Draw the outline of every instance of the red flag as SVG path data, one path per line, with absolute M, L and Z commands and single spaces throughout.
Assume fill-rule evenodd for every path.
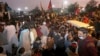
M 52 5 L 51 0 L 50 1 L 48 6 L 48 10 L 52 9 Z
M 75 11 L 75 15 L 78 15 L 80 13 L 80 9 L 78 7 Z

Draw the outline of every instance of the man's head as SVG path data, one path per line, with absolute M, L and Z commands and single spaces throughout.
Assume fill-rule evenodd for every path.
M 85 39 L 88 33 L 88 30 L 84 28 L 82 28 L 78 30 L 78 35 L 79 39 Z
M 21 47 L 18 52 L 19 54 L 23 54 L 25 52 L 25 48 L 23 47 Z
M 0 32 L 3 32 L 4 28 L 5 22 L 0 22 Z

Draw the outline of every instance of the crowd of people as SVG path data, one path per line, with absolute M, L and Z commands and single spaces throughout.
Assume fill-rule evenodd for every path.
M 100 54 L 100 30 L 99 32 L 97 28 L 96 31 L 84 28 L 78 28 L 72 25 L 67 22 L 69 20 L 77 20 L 87 24 L 90 24 L 95 27 L 94 23 L 95 24 L 100 24 L 100 8 L 99 8 L 94 11 L 93 12 L 91 16 L 89 13 L 84 14 L 84 15 L 64 16 L 56 15 L 52 15 L 47 13 L 46 17 L 45 15 L 35 17 L 32 19 L 25 20 L 21 22 L 22 21 L 14 21 L 10 20 L 5 22 L 0 22 L 0 56 L 99 56 Z

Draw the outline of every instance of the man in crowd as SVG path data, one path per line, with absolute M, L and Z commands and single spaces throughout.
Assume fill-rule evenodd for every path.
M 4 24 L 4 22 L 0 22 L 0 46 L 5 45 L 7 44 L 7 40 L 6 35 L 7 33 L 4 29 L 5 22 Z
M 33 44 L 37 38 L 37 33 L 34 25 L 32 23 L 30 26 L 30 34 L 31 44 L 31 48 L 33 48 Z
M 29 27 L 29 23 L 25 23 L 25 26 L 24 24 L 22 28 L 24 29 L 21 31 L 20 37 L 19 46 L 20 47 L 26 48 L 25 49 L 25 53 L 29 54 L 30 56 L 31 52 L 31 49 L 30 51 L 31 47 L 31 42 L 30 44 L 31 40 L 29 34 L 30 34 Z
M 97 50 L 95 46 L 94 42 L 92 38 L 88 33 L 88 30 L 83 28 L 81 29 L 79 29 L 78 34 L 79 39 L 80 39 L 78 43 L 79 44 L 78 53 L 79 51 L 79 56 L 99 56 L 97 54 Z
M 43 25 L 41 27 L 41 31 L 43 35 L 44 36 L 48 36 L 49 32 L 49 30 L 47 26 L 46 27 L 46 22 L 43 22 Z
M 5 46 L 3 47 L 5 48 L 7 52 L 11 54 L 12 52 L 12 44 L 16 44 L 14 45 L 18 46 L 18 41 L 16 33 L 16 29 L 12 21 L 10 21 L 6 23 L 5 29 L 7 34 L 6 33 L 8 44 Z
M 89 23 L 89 18 L 86 16 L 83 17 L 83 22 L 87 24 Z

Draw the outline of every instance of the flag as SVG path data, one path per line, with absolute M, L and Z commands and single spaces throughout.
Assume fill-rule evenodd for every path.
M 44 10 L 42 6 L 42 3 L 40 2 L 41 11 L 45 11 Z
M 41 11 L 44 16 L 45 12 L 45 11 L 42 6 L 42 3 L 40 2 Z
M 52 9 L 52 5 L 51 0 L 50 1 L 48 6 L 48 10 L 51 10 Z
M 80 9 L 78 7 L 75 11 L 75 15 L 78 15 L 80 13 Z

